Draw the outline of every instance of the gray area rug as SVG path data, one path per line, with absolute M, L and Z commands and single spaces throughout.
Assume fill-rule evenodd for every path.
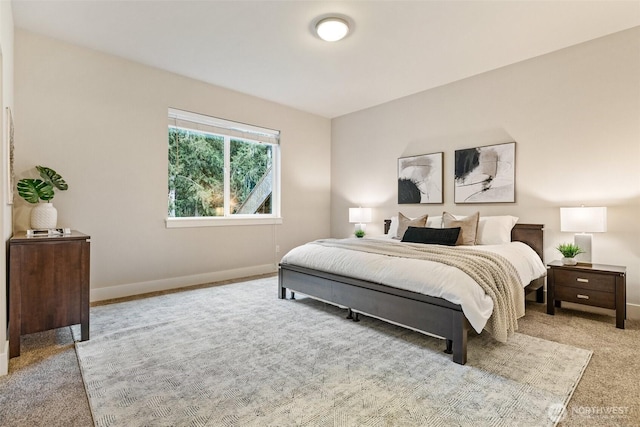
M 153 297 L 91 308 L 91 341 L 76 343 L 76 349 L 96 426 L 441 426 L 461 425 L 476 426 L 554 425 L 563 406 L 568 402 L 592 355 L 589 351 L 517 333 L 507 344 L 498 343 L 485 333 L 469 338 L 468 364 L 462 366 L 452 363 L 450 355 L 443 354 L 444 341 L 366 317 L 357 323 L 344 319 L 345 311 L 305 297 L 294 301 L 277 299 L 277 278 L 262 279 Z

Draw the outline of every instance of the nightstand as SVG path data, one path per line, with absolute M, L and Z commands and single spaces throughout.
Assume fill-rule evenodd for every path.
M 626 315 L 626 267 L 620 266 L 597 264 L 578 264 L 573 266 L 563 265 L 561 261 L 554 261 L 548 264 L 547 287 L 547 314 L 555 315 L 555 308 L 561 306 L 561 301 L 582 304 L 616 310 L 616 327 L 624 330 L 624 322 Z
M 74 231 L 69 234 L 58 236 L 48 236 L 28 237 L 25 231 L 15 233 L 9 241 L 9 333 L 10 357 L 20 356 L 20 335 L 27 334 L 77 324 L 81 324 L 81 341 L 89 340 L 90 244 L 90 236 Z

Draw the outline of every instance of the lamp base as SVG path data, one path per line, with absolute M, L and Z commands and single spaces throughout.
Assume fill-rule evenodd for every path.
M 366 224 L 362 223 L 358 223 L 355 225 L 355 229 L 354 231 L 356 232 L 362 230 L 360 231 L 366 232 Z
M 592 264 L 592 234 L 584 233 L 579 233 L 574 235 L 574 242 L 584 252 L 576 256 L 576 260 L 580 263 L 585 263 Z

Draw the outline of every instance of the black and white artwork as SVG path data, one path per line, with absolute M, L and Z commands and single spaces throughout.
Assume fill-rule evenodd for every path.
M 455 168 L 454 199 L 455 203 L 486 203 L 515 202 L 515 142 L 460 150 L 455 150 Z
M 429 154 L 400 158 L 398 160 L 398 204 L 434 204 L 443 203 L 443 152 Z

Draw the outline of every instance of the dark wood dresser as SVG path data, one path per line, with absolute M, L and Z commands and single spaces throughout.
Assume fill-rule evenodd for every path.
M 90 236 L 74 231 L 67 235 L 27 237 L 26 232 L 16 232 L 9 242 L 9 333 L 10 357 L 20 356 L 20 335 L 27 334 L 81 323 L 81 341 L 89 340 L 90 245 Z
M 551 315 L 555 314 L 555 308 L 561 306 L 561 301 L 565 301 L 575 303 L 616 310 L 616 327 L 623 329 L 626 315 L 626 267 L 620 266 L 597 264 L 578 264 L 573 266 L 563 265 L 561 261 L 554 261 L 548 264 L 547 291 L 547 313 Z

